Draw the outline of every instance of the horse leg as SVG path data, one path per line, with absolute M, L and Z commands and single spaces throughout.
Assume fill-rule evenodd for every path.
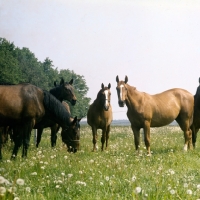
M 37 130 L 37 141 L 36 146 L 38 149 L 39 143 L 40 143 L 43 130 L 43 127 L 39 127 Z
M 150 156 L 151 155 L 150 146 L 150 122 L 149 121 L 145 121 L 144 126 L 144 140 L 147 152 L 147 155 Z
M 51 128 L 50 126 L 51 130 L 51 146 L 54 147 L 56 146 L 57 136 L 57 124 L 54 124 Z
M 101 150 L 103 151 L 104 148 L 104 144 L 106 139 L 106 130 L 104 129 L 102 129 L 102 134 L 101 141 L 102 145 Z
M 30 141 L 31 133 L 32 130 L 34 126 L 34 121 L 29 121 L 31 122 L 27 122 L 25 126 L 24 124 L 23 133 L 23 146 L 22 157 L 27 157 L 27 154 Z
M 184 148 L 184 151 L 187 151 L 188 147 L 190 149 L 192 149 L 192 129 L 191 131 L 190 126 L 190 121 L 189 119 L 185 120 L 184 120 L 179 116 L 176 120 L 180 127 L 184 133 L 185 142 L 184 146 L 183 150 Z M 196 135 L 195 133 L 197 131 L 193 130 L 196 131 L 193 133 L 195 134 L 193 137 L 197 137 L 195 136 Z
M 137 150 L 139 154 L 140 137 L 140 128 L 137 128 L 131 125 L 132 130 L 134 135 L 134 140 L 136 152 Z
M 106 132 L 106 150 L 108 148 L 108 144 L 109 136 L 110 129 L 110 125 L 108 125 Z
M 97 131 L 96 127 L 92 127 L 93 139 L 93 151 L 97 150 L 96 144 L 97 140 Z
M 20 127 L 14 127 L 13 130 L 13 137 L 14 147 L 12 152 L 11 159 L 15 159 L 17 155 L 18 151 L 22 144 L 23 138 L 22 140 L 23 134 L 20 130 Z

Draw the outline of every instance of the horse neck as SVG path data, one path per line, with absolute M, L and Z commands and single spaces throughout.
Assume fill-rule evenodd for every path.
M 127 84 L 126 83 L 127 92 L 126 105 L 128 108 L 133 107 L 131 108 L 135 108 L 139 106 L 139 102 L 140 102 L 143 96 L 143 93 L 136 90 L 136 88 Z
M 62 96 L 62 94 L 61 87 L 56 87 L 52 89 L 49 91 L 49 92 L 61 102 L 64 100 Z

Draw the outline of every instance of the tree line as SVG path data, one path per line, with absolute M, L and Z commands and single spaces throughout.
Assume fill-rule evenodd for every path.
M 21 48 L 15 46 L 14 43 L 9 41 L 4 38 L 0 38 L 0 84 L 10 83 L 11 84 L 16 84 L 24 82 L 30 83 L 48 91 L 54 87 L 54 80 L 59 84 L 62 77 L 68 83 L 73 77 L 73 85 L 75 89 L 75 94 L 77 98 L 77 102 L 75 106 L 71 106 L 69 102 L 69 104 L 71 111 L 72 116 L 84 117 L 86 116 L 89 105 L 91 99 L 86 96 L 89 89 L 83 76 L 76 74 L 73 70 L 65 69 L 58 71 L 58 69 L 53 65 L 53 61 L 48 57 L 42 62 L 37 59 L 34 54 L 29 49 L 25 47 Z

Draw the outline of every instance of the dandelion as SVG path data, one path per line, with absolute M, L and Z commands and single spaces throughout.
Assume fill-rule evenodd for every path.
M 60 188 L 60 186 L 58 185 L 56 185 L 56 188 Z
M 0 194 L 4 194 L 6 192 L 6 188 L 4 187 L 0 187 Z
M 67 159 L 68 157 L 69 156 L 64 156 L 64 159 Z
M 93 163 L 94 163 L 94 159 L 93 161 L 92 159 L 88 162 Z
M 81 181 L 76 181 L 76 185 L 77 184 L 81 185 L 86 186 L 86 183 Z
M 109 181 L 109 176 L 107 176 L 105 177 L 106 181 Z
M 0 176 L 0 184 L 3 184 L 5 182 L 5 178 L 2 176 Z
M 18 197 L 16 197 L 12 200 L 20 200 L 20 198 Z
M 185 182 L 183 186 L 185 187 L 183 188 L 185 188 L 189 187 L 188 186 L 187 182 L 186 184 Z
M 135 193 L 138 194 L 140 193 L 142 189 L 140 188 L 142 187 L 136 187 L 135 189 Z
M 45 168 L 45 166 L 41 166 L 41 169 L 44 170 Z
M 23 184 L 24 186 L 24 182 L 25 183 L 23 179 L 20 178 L 16 180 L 16 182 L 17 184 L 22 186 Z
M 33 173 L 30 174 L 32 175 L 37 175 L 37 172 L 33 172 Z
M 197 187 L 198 191 L 200 188 L 200 184 L 198 184 Z
M 74 174 L 68 174 L 68 178 L 71 178 L 73 175 Z
M 79 174 L 83 174 L 83 171 L 79 171 Z
M 170 192 L 170 194 L 174 195 L 176 192 L 174 189 L 171 189 Z
M 186 193 L 190 195 L 192 195 L 192 190 L 188 189 Z
M 60 174 L 63 176 L 65 176 L 65 173 L 63 172 Z
M 132 182 L 134 182 L 136 181 L 136 176 L 132 176 L 132 180 L 131 178 Z
M 31 191 L 31 188 L 30 187 L 26 187 L 26 191 L 29 192 Z

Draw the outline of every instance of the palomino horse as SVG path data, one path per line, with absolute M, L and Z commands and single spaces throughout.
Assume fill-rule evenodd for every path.
M 55 88 L 50 89 L 50 91 L 49 92 L 54 96 L 61 102 L 64 100 L 66 100 L 70 102 L 73 106 L 75 105 L 77 100 L 74 91 L 73 85 L 73 80 L 72 78 L 68 84 L 68 82 L 64 82 L 64 80 L 65 79 L 61 78 L 60 84 L 58 87 L 54 81 L 54 84 Z M 57 135 L 59 128 L 58 124 L 49 119 L 48 120 L 48 116 L 45 116 L 40 123 L 35 126 L 34 128 L 38 130 L 37 133 L 37 142 L 36 146 L 38 147 L 38 146 L 40 142 L 42 133 L 44 128 L 50 127 L 51 131 L 51 146 L 53 147 L 56 145 Z
M 197 136 L 197 134 L 200 128 L 200 77 L 199 79 L 199 86 L 197 88 L 196 93 L 194 97 L 194 108 L 193 123 L 191 127 L 192 131 L 192 138 L 193 146 L 195 147 Z
M 35 125 L 43 118 L 45 114 L 48 114 L 49 118 L 57 122 L 63 129 L 67 129 L 68 127 L 73 125 L 73 121 L 74 119 L 70 117 L 70 114 L 65 108 L 60 101 L 59 101 L 52 95 L 50 93 L 30 84 L 20 84 L 16 85 L 0 85 L 0 126 L 9 126 L 13 128 L 13 135 L 14 147 L 11 158 L 15 158 L 17 156 L 18 150 L 23 143 L 23 147 L 22 156 L 27 156 L 27 153 L 30 140 L 31 131 Z M 2 158 L 1 149 L 0 150 L 0 159 Z
M 119 81 L 118 75 L 116 78 L 117 85 L 118 103 L 120 107 L 123 107 L 125 103 L 128 109 L 127 114 L 128 118 L 131 124 L 131 127 L 134 134 L 135 147 L 139 152 L 140 136 L 140 129 L 143 128 L 144 130 L 144 140 L 148 155 L 151 155 L 150 148 L 150 127 L 159 127 L 170 124 L 175 119 L 184 133 L 185 141 L 184 149 L 186 152 L 188 147 L 191 148 L 191 144 L 192 132 L 190 128 L 192 121 L 193 117 L 193 113 L 194 99 L 192 94 L 187 91 L 183 89 L 171 89 L 155 95 L 150 95 L 144 92 L 140 92 L 136 90 L 136 88 L 131 86 L 127 84 L 128 80 L 127 76 L 125 77 L 125 81 Z
M 79 121 L 80 123 L 81 119 L 77 119 L 77 117 L 75 117 L 73 121 L 72 125 L 65 129 L 62 129 L 61 133 L 62 141 L 67 145 L 68 151 L 69 152 L 73 152 L 75 153 L 78 149 L 79 151 L 80 141 L 80 126 Z M 52 132 L 56 134 L 58 131 L 60 127 L 56 122 L 51 120 L 52 119 L 44 119 L 46 120 L 42 120 L 42 121 L 44 128 L 49 127 L 51 128 L 51 134 Z M 65 102 L 63 101 L 62 103 L 66 110 L 70 113 L 70 109 L 69 105 Z M 37 137 L 37 141 L 36 146 L 38 147 L 41 140 L 41 135 L 38 135 Z M 37 124 L 35 126 L 36 128 L 39 123 L 39 125 L 40 127 L 40 122 Z
M 111 97 L 111 93 L 110 91 L 111 85 L 109 82 L 108 87 L 104 87 L 104 85 L 102 82 L 101 88 L 102 89 L 98 92 L 97 97 L 92 104 L 91 104 L 87 113 L 87 123 L 91 126 L 93 135 L 93 150 L 94 152 L 97 148 L 96 149 L 97 135 L 97 129 L 101 129 L 102 130 L 102 134 L 101 141 L 102 145 L 101 149 L 103 152 L 105 140 L 106 142 L 106 149 L 108 146 L 108 142 L 110 129 L 110 125 L 112 121 L 112 108 L 110 103 Z

